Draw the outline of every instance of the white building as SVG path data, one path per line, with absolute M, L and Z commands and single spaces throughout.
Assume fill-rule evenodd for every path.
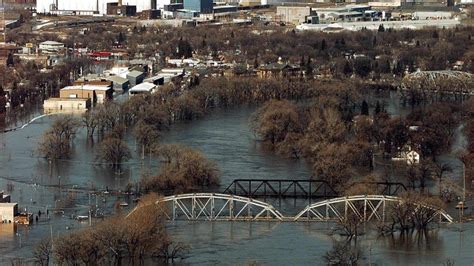
M 146 82 L 137 85 L 130 89 L 129 92 L 130 96 L 146 93 L 154 93 L 157 87 L 155 84 Z
M 420 154 L 417 152 L 413 150 L 412 150 L 407 153 L 406 152 L 406 157 L 407 163 L 408 165 L 419 164 L 420 162 Z
M 42 53 L 56 53 L 63 49 L 64 49 L 65 45 L 62 43 L 54 41 L 46 41 L 39 44 L 39 49 L 40 49 Z
M 49 113 L 83 113 L 87 111 L 91 106 L 91 100 L 87 98 L 50 98 L 45 100 L 43 105 L 44 113 L 48 114 Z
M 13 218 L 17 215 L 18 211 L 18 204 L 16 203 L 0 203 L 0 222 L 9 223 L 13 223 L 15 218 Z
M 105 15 L 107 12 L 107 3 L 118 3 L 118 0 L 49 0 L 36 0 L 36 9 L 38 13 L 72 14 L 83 15 L 87 15 L 98 14 Z M 122 0 L 122 5 L 133 5 L 137 7 L 137 12 L 140 12 L 144 10 L 162 8 L 164 4 L 169 4 L 171 0 Z

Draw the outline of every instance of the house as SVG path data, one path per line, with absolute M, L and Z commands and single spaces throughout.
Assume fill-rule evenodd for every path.
M 271 78 L 284 77 L 299 76 L 300 74 L 300 67 L 295 65 L 290 65 L 292 64 L 278 62 L 278 63 L 263 65 L 265 66 L 261 66 L 257 69 L 257 73 L 258 77 L 263 78 Z
M 15 220 L 16 215 L 17 217 L 18 211 L 18 204 L 16 203 L 0 203 L 0 221 L 3 223 L 13 223 Z
M 142 83 L 131 88 L 129 91 L 130 96 L 133 96 L 138 94 L 151 93 L 149 94 L 154 93 L 157 87 L 155 84 L 146 82 L 144 83 Z
M 84 85 L 78 85 L 68 86 L 60 90 L 60 98 L 66 99 L 69 98 L 69 99 L 74 98 L 79 99 L 83 98 L 87 99 L 91 99 L 92 104 L 99 103 L 104 103 L 105 101 L 112 100 L 114 91 L 111 84 L 100 84 L 96 85 L 92 82 Z
M 413 150 L 410 151 L 405 154 L 405 155 L 407 162 L 408 166 L 409 165 L 419 164 L 420 162 L 420 154 L 417 152 Z
M 113 84 L 113 89 L 115 90 L 124 91 L 128 90 L 130 83 L 128 79 L 118 76 L 110 76 L 106 78 L 107 80 L 112 82 Z
M 127 80 L 128 79 L 131 86 L 134 86 L 139 84 L 142 83 L 145 77 L 144 73 L 140 71 L 134 70 L 130 72 L 126 75 Z
M 44 113 L 48 114 L 49 113 L 61 112 L 70 113 L 83 113 L 87 111 L 91 106 L 91 98 L 50 98 L 45 100 L 43 105 Z
M 410 145 L 406 145 L 398 152 L 397 153 L 396 157 L 393 157 L 392 160 L 395 161 L 404 161 L 409 165 L 419 164 L 420 162 L 421 156 L 420 158 L 420 153 L 412 149 Z

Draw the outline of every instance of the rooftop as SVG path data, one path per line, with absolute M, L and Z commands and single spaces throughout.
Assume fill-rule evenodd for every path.
M 115 83 L 124 83 L 128 82 L 128 79 L 118 76 L 110 76 L 106 78 L 106 79 Z
M 53 41 L 45 41 L 39 44 L 46 45 L 64 45 L 64 44 L 59 42 Z
M 79 102 L 91 100 L 88 98 L 68 98 L 62 97 L 64 98 L 49 98 L 44 101 L 52 101 L 50 102 L 59 101 L 66 101 Z
M 130 89 L 130 92 L 149 92 L 155 88 L 156 88 L 156 84 L 155 86 L 154 84 L 145 82 L 137 85 Z
M 0 203 L 0 207 L 14 207 L 19 204 L 17 203 Z
M 94 90 L 101 91 L 106 91 L 112 89 L 110 86 L 104 85 L 78 85 L 74 86 L 68 86 L 60 90 L 83 90 L 96 91 Z
M 130 72 L 127 74 L 127 76 L 136 77 L 143 75 L 145 73 L 138 71 L 134 70 Z

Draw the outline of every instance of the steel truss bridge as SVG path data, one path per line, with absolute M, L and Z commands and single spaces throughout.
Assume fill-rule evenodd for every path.
M 223 192 L 223 194 L 229 194 L 246 197 L 255 198 L 277 197 L 282 198 L 333 198 L 339 196 L 333 187 L 325 180 L 312 179 L 308 180 L 294 180 L 272 179 L 235 179 Z M 401 192 L 407 191 L 407 190 L 404 184 L 395 182 L 362 182 L 365 184 L 373 186 L 375 190 L 373 194 L 377 194 L 393 196 Z
M 428 221 L 435 219 L 440 222 L 453 222 L 453 218 L 442 209 L 422 203 L 407 203 L 402 199 L 398 197 L 381 195 L 359 195 L 355 196 L 342 197 L 326 200 L 309 205 L 305 209 L 295 216 L 294 221 L 344 221 L 350 216 L 354 216 L 359 220 L 363 222 L 376 221 L 385 222 L 390 214 L 391 206 L 403 204 L 411 204 L 415 205 L 413 216 L 419 211 L 424 210 L 428 216 Z
M 283 216 L 277 209 L 270 204 L 250 198 L 226 194 L 208 193 L 195 193 L 193 194 L 184 194 L 165 197 L 156 202 L 168 220 L 211 221 L 285 221 L 289 222 L 310 221 L 316 222 L 329 221 L 342 221 L 354 215 L 363 222 L 376 221 L 385 222 L 390 212 L 390 206 L 398 204 L 413 204 L 416 206 L 414 210 L 428 210 L 431 216 L 428 220 L 439 219 L 438 222 L 453 222 L 452 217 L 443 210 L 438 208 L 420 203 L 406 203 L 400 198 L 392 196 L 378 195 L 365 195 L 342 197 L 326 200 L 309 205 L 294 217 Z M 136 211 L 138 207 L 137 206 L 129 215 Z

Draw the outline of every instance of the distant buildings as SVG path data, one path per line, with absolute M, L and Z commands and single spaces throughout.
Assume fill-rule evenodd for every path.
M 36 9 L 38 13 L 70 15 L 89 15 L 98 14 L 103 15 L 107 14 L 107 5 L 111 3 L 122 3 L 127 6 L 129 6 L 129 10 L 125 10 L 125 12 L 130 12 L 130 8 L 135 7 L 136 12 L 141 12 L 145 10 L 150 10 L 162 7 L 170 2 L 169 0 L 95 0 L 36 0 Z

